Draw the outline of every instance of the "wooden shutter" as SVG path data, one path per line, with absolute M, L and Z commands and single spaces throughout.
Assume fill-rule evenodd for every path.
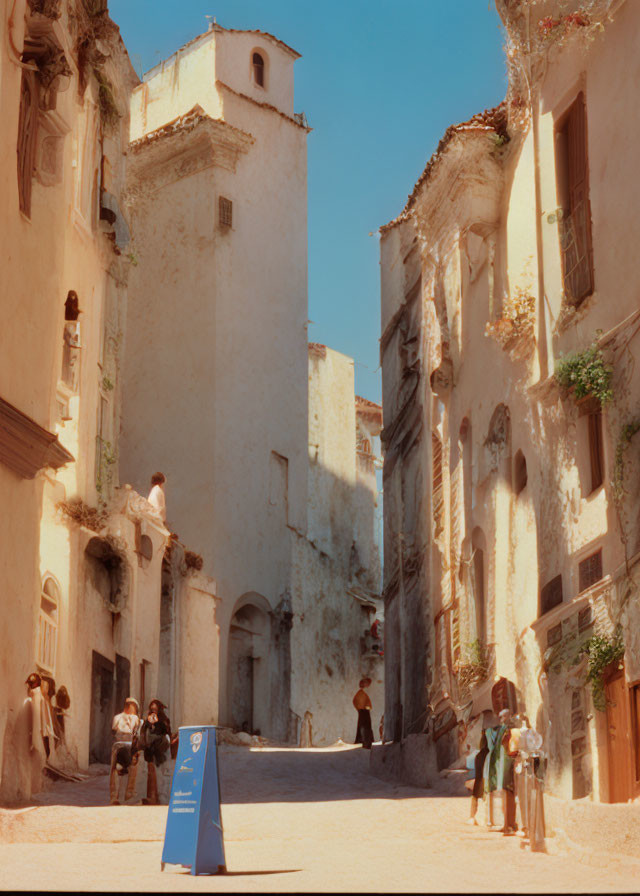
M 593 292 L 593 274 L 590 206 L 588 192 L 588 163 L 585 103 L 584 94 L 580 93 L 568 112 L 564 128 L 567 179 L 565 216 L 562 223 L 563 237 L 563 261 L 565 284 L 565 289 L 570 300 L 577 303 Z
M 591 476 L 591 491 L 593 491 L 601 486 L 604 480 L 603 471 L 602 428 L 602 416 L 601 409 L 588 415 L 589 450 L 590 454 Z

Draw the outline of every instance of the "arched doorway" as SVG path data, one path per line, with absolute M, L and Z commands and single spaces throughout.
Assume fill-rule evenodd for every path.
M 268 654 L 270 627 L 267 601 L 258 594 L 242 598 L 230 622 L 228 658 L 228 707 L 230 723 L 233 727 L 251 733 L 264 732 L 266 728 L 268 703 Z

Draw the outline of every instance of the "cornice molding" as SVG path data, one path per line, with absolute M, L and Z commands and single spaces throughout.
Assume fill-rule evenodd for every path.
M 0 462 L 23 478 L 32 480 L 37 473 L 47 467 L 57 469 L 66 464 L 74 461 L 74 457 L 60 444 L 56 435 L 45 429 L 5 400 L 0 397 Z
M 232 126 L 220 119 L 215 119 L 206 114 L 201 107 L 197 106 L 187 114 L 132 142 L 129 147 L 129 168 L 134 180 L 151 180 L 158 187 L 214 166 L 234 172 L 240 153 L 247 152 L 255 141 L 252 135 Z

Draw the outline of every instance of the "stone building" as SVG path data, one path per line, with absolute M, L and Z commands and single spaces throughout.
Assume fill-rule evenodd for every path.
M 558 796 L 620 802 L 640 795 L 640 661 L 638 584 L 640 461 L 637 442 L 640 416 L 638 277 L 635 268 L 638 117 L 628 115 L 638 102 L 640 10 L 634 3 L 537 4 L 500 0 L 497 5 L 506 27 L 509 88 L 505 103 L 448 129 L 397 219 L 381 228 L 385 531 L 386 733 L 402 772 L 428 778 L 477 747 L 483 712 L 504 705 L 524 713 L 543 735 L 548 756 L 547 789 Z
M 70 672 L 72 660 L 90 688 L 91 647 L 97 647 L 98 633 L 76 629 L 78 597 L 68 587 L 76 552 L 85 550 L 53 505 L 74 496 L 93 506 L 96 502 L 96 464 L 112 420 L 112 403 L 104 393 L 112 351 L 105 337 L 108 319 L 117 314 L 118 297 L 124 287 L 126 230 L 118 206 L 128 128 L 128 95 L 137 80 L 117 30 L 99 3 L 90 11 L 84 3 L 30 2 L 2 3 L 1 102 L 3 126 L 0 141 L 3 263 L 1 277 L 5 308 L 1 339 L 0 499 L 6 521 L 0 546 L 5 616 L 11 620 L 11 636 L 3 644 L 0 705 L 1 783 L 2 798 L 25 797 L 39 782 L 38 762 L 32 770 L 24 726 L 25 677 L 37 667 L 67 686 L 72 700 L 67 739 L 71 750 L 87 754 L 84 721 L 90 706 Z
M 333 744 L 338 738 L 352 743 L 357 724 L 352 699 L 363 676 L 371 677 L 372 717 L 376 738 L 384 701 L 383 686 L 382 631 L 371 633 L 374 621 L 382 622 L 377 501 L 376 463 L 382 418 L 381 407 L 354 394 L 354 360 L 322 345 L 309 344 L 309 415 L 308 504 L 305 530 L 293 530 L 291 668 L 292 739 L 297 742 L 300 723 L 306 712 L 312 712 L 313 745 Z
M 309 489 L 316 486 L 308 470 L 306 139 L 309 128 L 293 107 L 294 64 L 299 54 L 272 35 L 259 31 L 237 31 L 214 24 L 147 74 L 132 95 L 127 202 L 134 234 L 125 348 L 121 465 L 127 480 L 141 489 L 148 474 L 149 456 L 167 474 L 172 526 L 203 557 L 203 571 L 216 579 L 218 604 L 215 621 L 220 631 L 219 660 L 194 642 L 193 652 L 220 681 L 209 695 L 209 713 L 216 721 L 283 741 L 297 738 L 297 723 L 289 708 L 295 703 L 302 713 L 316 709 L 304 679 L 306 661 L 295 646 L 298 622 L 295 606 L 308 599 L 296 578 L 300 549 L 296 538 L 306 538 Z M 351 378 L 348 450 L 351 494 L 357 495 L 353 382 Z
M 198 696 L 188 669 L 182 675 L 176 657 L 188 651 L 195 627 L 210 617 L 209 640 L 212 656 L 217 648 L 214 583 L 187 563 L 189 556 L 177 542 L 167 554 L 170 533 L 145 499 L 128 487 L 119 488 L 120 363 L 131 257 L 129 229 L 122 202 L 129 131 L 129 94 L 139 82 L 105 2 L 18 1 L 2 3 L 0 179 L 3 210 L 2 235 L 5 257 L 0 274 L 6 303 L 0 342 L 0 494 L 4 523 L 0 548 L 3 606 L 11 631 L 2 648 L 0 684 L 0 799 L 23 799 L 40 788 L 45 749 L 29 752 L 30 704 L 25 703 L 27 674 L 36 671 L 66 688 L 71 702 L 64 718 L 64 743 L 51 753 L 48 764 L 61 771 L 109 758 L 112 715 L 130 692 L 144 702 L 156 695 L 189 713 L 198 711 Z M 184 620 L 166 606 L 174 592 L 180 595 Z

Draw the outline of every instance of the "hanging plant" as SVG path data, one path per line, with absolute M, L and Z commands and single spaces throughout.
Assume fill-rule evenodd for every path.
M 613 370 L 605 361 L 602 351 L 598 346 L 598 337 L 601 331 L 597 331 L 596 337 L 590 347 L 581 352 L 576 353 L 558 361 L 555 371 L 555 378 L 559 385 L 571 391 L 576 400 L 591 396 L 597 398 L 602 406 L 613 399 L 613 393 L 611 387 L 611 382 Z
M 591 685 L 594 708 L 599 711 L 605 711 L 607 706 L 604 675 L 609 666 L 622 658 L 625 651 L 621 629 L 619 626 L 612 637 L 604 635 L 594 635 L 585 642 L 580 651 L 588 657 L 588 667 L 587 680 Z
M 116 101 L 114 87 L 112 83 L 99 69 L 95 68 L 94 75 L 98 84 L 98 99 L 100 114 L 103 124 L 107 127 L 114 128 L 122 116 Z

